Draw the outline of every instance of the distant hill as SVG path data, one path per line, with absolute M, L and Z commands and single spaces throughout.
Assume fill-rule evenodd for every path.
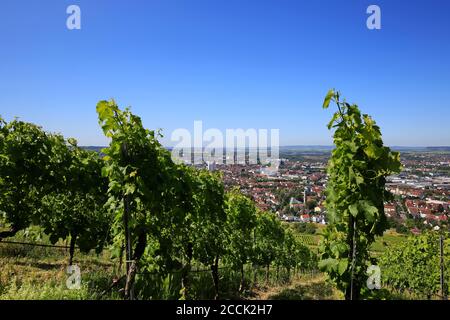
M 81 148 L 88 150 L 95 151 L 99 153 L 100 153 L 103 148 L 106 148 L 102 146 L 81 146 Z
M 450 146 L 414 146 L 410 147 L 402 146 L 390 146 L 391 150 L 402 152 L 450 152 Z M 301 145 L 297 146 L 281 146 L 279 151 L 287 151 L 310 152 L 329 152 L 333 150 L 335 146 L 314 146 L 316 145 L 307 146 Z
M 280 150 L 284 151 L 287 150 L 308 151 L 306 152 L 315 151 L 321 152 L 326 151 L 330 151 L 334 149 L 334 146 L 313 145 L 312 145 L 295 145 L 291 146 L 280 146 Z
M 334 148 L 334 146 L 318 145 L 293 145 L 291 146 L 280 146 L 280 152 L 289 153 L 295 152 L 302 153 L 326 153 L 331 152 Z M 391 150 L 402 152 L 450 152 L 450 146 L 441 146 L 423 147 L 419 147 L 391 146 Z M 82 148 L 89 150 L 95 151 L 100 153 L 105 146 L 82 146 Z M 172 147 L 167 147 L 168 151 L 172 150 Z
M 443 146 L 423 147 L 410 147 L 396 146 L 392 146 L 391 148 L 396 151 L 405 152 L 450 152 L 450 146 Z

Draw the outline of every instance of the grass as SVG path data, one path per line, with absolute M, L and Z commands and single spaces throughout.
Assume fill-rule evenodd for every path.
M 92 253 L 86 254 L 76 251 L 74 261 L 81 269 L 82 287 L 78 290 L 69 290 L 66 286 L 68 275 L 66 271 L 68 259 L 68 250 L 60 248 L 35 247 L 31 246 L 0 243 L 0 299 L 120 299 L 121 295 L 116 288 L 106 291 L 112 285 L 112 280 L 118 276 L 118 265 L 110 258 L 108 250 L 99 255 Z M 269 280 L 265 280 L 265 268 L 257 269 L 246 266 L 246 286 L 244 292 L 238 293 L 240 273 L 233 271 L 220 271 L 220 296 L 224 299 L 281 299 L 285 300 L 296 299 L 341 299 L 343 295 L 331 285 L 326 282 L 324 274 L 316 274 L 312 276 L 307 274 L 292 274 L 289 278 L 284 271 L 276 272 L 275 268 L 271 268 Z M 170 275 L 163 278 L 154 276 L 149 279 L 152 286 L 143 293 L 145 299 L 179 299 L 180 283 L 179 275 Z M 209 272 L 191 274 L 192 299 L 210 299 L 214 292 L 212 279 Z M 404 241 L 406 237 L 389 229 L 382 237 L 378 237 L 370 249 L 373 256 L 379 256 L 389 247 Z M 322 236 L 319 228 L 315 235 L 298 233 L 297 235 L 305 245 L 316 252 Z M 30 240 L 19 238 L 11 240 L 28 242 Z M 107 294 L 101 295 L 105 290 Z M 43 239 L 39 242 L 47 242 Z
M 0 242 L 0 299 L 50 299 L 95 299 L 97 295 L 107 287 L 114 275 L 114 265 L 109 258 L 106 251 L 103 255 L 75 253 L 74 264 L 80 266 L 82 286 L 79 290 L 67 290 L 66 281 L 70 275 L 66 273 L 68 261 L 68 253 L 66 249 L 55 248 L 35 247 L 27 245 L 6 244 Z
M 315 235 L 307 234 L 298 234 L 298 237 L 303 244 L 309 247 L 316 247 L 318 244 L 320 240 L 320 237 Z
M 317 274 L 313 275 L 302 275 L 294 278 L 288 286 L 279 286 L 264 288 L 258 292 L 254 298 L 262 300 L 341 300 L 344 298 L 342 293 L 335 288 L 325 280 L 325 276 L 322 274 Z
M 384 253 L 388 247 L 392 247 L 406 240 L 407 236 L 397 233 L 395 230 L 391 229 L 385 232 L 382 237 L 377 237 L 375 241 L 372 245 L 370 249 L 371 252 L 373 256 L 377 257 Z
M 80 300 L 95 299 L 95 296 L 85 284 L 79 290 L 70 290 L 62 285 L 56 285 L 49 283 L 38 284 L 29 282 L 18 284 L 14 279 L 4 290 L 4 291 L 0 296 L 0 300 Z
M 372 255 L 376 257 L 380 255 L 389 247 L 393 246 L 406 240 L 407 236 L 398 233 L 393 229 L 388 229 L 381 237 L 377 237 L 375 241 L 372 245 L 370 249 Z M 301 240 L 301 242 L 315 252 L 317 251 L 319 243 L 322 239 L 322 231 L 324 226 L 320 225 L 316 232 L 317 233 L 313 235 L 304 233 L 296 233 L 297 237 Z
M 123 287 L 122 279 L 120 285 L 108 291 L 114 278 L 118 278 L 118 265 L 110 258 L 108 250 L 99 255 L 92 253 L 86 254 L 76 251 L 73 262 L 80 267 L 81 275 L 81 288 L 76 290 L 69 290 L 66 285 L 69 276 L 66 272 L 68 261 L 68 249 L 60 248 L 37 247 L 26 245 L 0 243 L 0 300 L 41 300 L 92 299 L 121 299 L 119 288 Z M 266 268 L 257 268 L 247 265 L 245 269 L 245 286 L 243 292 L 239 292 L 240 272 L 225 268 L 220 270 L 220 299 L 249 299 L 257 295 L 258 290 L 276 288 L 286 288 L 291 285 L 293 281 L 299 277 L 299 273 L 295 274 L 293 270 L 288 274 L 286 270 L 277 271 L 275 267 L 270 268 L 269 276 L 266 280 Z M 147 276 L 141 275 L 137 276 L 136 289 L 139 297 L 143 299 L 179 299 L 181 281 L 180 274 L 171 274 L 166 276 L 152 275 Z M 214 288 L 211 274 L 207 268 L 193 268 L 196 269 L 206 269 L 206 272 L 191 273 L 190 277 L 191 291 L 190 299 L 211 299 L 214 295 Z M 25 239 L 10 239 L 16 241 Z
M 375 241 L 370 248 L 370 251 L 373 257 L 378 257 L 389 247 L 391 247 L 406 240 L 407 236 L 398 233 L 393 229 L 388 229 L 381 237 L 377 237 Z M 322 231 L 325 226 L 317 224 L 318 228 L 315 235 L 309 234 L 296 232 L 296 236 L 300 239 L 301 242 L 314 252 L 318 252 L 318 246 L 322 238 Z

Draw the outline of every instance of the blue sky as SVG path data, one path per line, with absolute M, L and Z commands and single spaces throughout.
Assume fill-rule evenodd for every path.
M 257 0 L 108 0 L 82 1 L 44 0 L 40 1 L 2 0 L 0 6 L 0 115 L 9 120 L 15 116 L 41 125 L 48 130 L 77 138 L 82 145 L 103 145 L 107 143 L 98 125 L 94 106 L 101 99 L 115 98 L 121 106 L 132 106 L 133 113 L 140 114 L 147 128 L 162 128 L 167 137 L 162 141 L 169 146 L 170 133 L 178 127 L 192 130 L 194 120 L 202 120 L 204 128 L 279 128 L 281 145 L 332 144 L 331 133 L 325 128 L 332 111 L 320 109 L 323 98 L 329 88 L 336 87 L 351 102 L 359 104 L 363 112 L 370 113 L 381 126 L 386 144 L 407 146 L 450 145 L 450 1 L 352 0 L 331 1 Z M 381 7 L 382 30 L 366 29 L 366 9 L 372 3 Z M 66 9 L 71 3 L 81 7 L 81 30 L 67 30 L 66 25 Z

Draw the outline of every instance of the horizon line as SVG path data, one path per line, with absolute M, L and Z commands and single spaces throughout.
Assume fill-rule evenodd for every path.
M 428 146 L 420 145 L 413 146 L 399 145 L 384 145 L 391 148 L 450 148 L 450 145 L 426 145 Z M 321 148 L 319 147 L 326 148 L 333 148 L 336 146 L 332 145 L 326 145 L 312 144 L 310 145 L 306 144 L 304 145 L 282 145 L 278 146 L 281 148 L 294 147 L 312 147 Z M 107 145 L 101 146 L 103 145 L 80 145 L 80 147 L 87 147 L 104 148 L 108 147 Z M 173 146 L 168 146 L 162 145 L 166 148 L 173 148 Z

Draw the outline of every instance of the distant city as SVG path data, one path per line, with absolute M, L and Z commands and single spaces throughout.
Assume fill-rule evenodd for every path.
M 236 187 L 253 199 L 261 210 L 271 211 L 276 213 L 280 219 L 289 222 L 297 222 L 327 224 L 326 209 L 324 203 L 326 198 L 325 191 L 328 179 L 326 172 L 326 168 L 333 146 L 285 146 L 280 148 L 280 157 L 276 164 L 276 170 L 266 165 L 232 161 L 227 160 L 226 164 L 205 162 L 195 167 L 222 172 L 225 187 L 229 189 Z M 402 173 L 387 178 L 387 189 L 394 194 L 394 201 L 385 204 L 385 213 L 392 228 L 401 233 L 419 233 L 423 230 L 431 228 L 437 230 L 447 224 L 450 213 L 450 147 L 401 147 L 390 147 L 396 151 L 400 151 L 403 169 Z M 85 147 L 100 152 L 103 147 Z

